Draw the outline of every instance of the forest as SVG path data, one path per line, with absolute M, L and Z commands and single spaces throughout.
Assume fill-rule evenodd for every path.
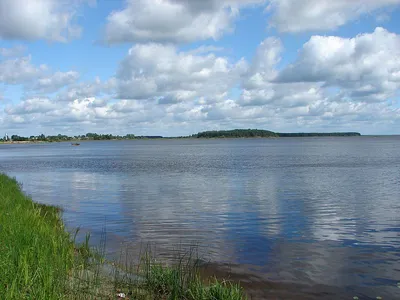
M 233 129 L 235 130 L 230 130 L 208 131 L 200 132 L 192 136 L 198 138 L 264 138 L 287 137 L 317 137 L 340 136 L 359 136 L 362 134 L 355 132 L 343 132 L 321 133 L 278 133 L 266 130 L 252 129 Z

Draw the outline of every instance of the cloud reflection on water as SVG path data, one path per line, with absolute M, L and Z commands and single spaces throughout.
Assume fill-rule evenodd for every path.
M 38 148 L 33 147 L 15 148 L 24 155 L 0 152 L 2 169 L 24 182 L 24 189 L 41 202 L 64 206 L 66 223 L 73 227 L 80 226 L 92 231 L 96 241 L 105 226 L 109 235 L 109 249 L 117 250 L 121 242 L 129 242 L 135 246 L 143 242 L 156 242 L 162 250 L 199 244 L 201 252 L 216 262 L 228 262 L 257 267 L 260 276 L 266 279 L 341 286 L 389 285 L 400 277 L 399 253 L 400 237 L 399 185 L 395 178 L 400 178 L 400 155 L 392 149 L 399 147 L 400 140 L 395 138 L 368 139 L 344 139 L 299 139 L 216 141 L 139 141 L 119 143 L 84 143 L 80 149 L 73 151 L 62 144 Z

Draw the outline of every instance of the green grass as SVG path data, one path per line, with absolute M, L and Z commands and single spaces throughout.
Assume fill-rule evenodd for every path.
M 125 257 L 118 262 L 108 262 L 104 259 L 105 233 L 98 250 L 89 247 L 90 235 L 87 235 L 84 243 L 77 245 L 73 242 L 79 230 L 73 236 L 67 232 L 62 221 L 60 208 L 38 204 L 24 194 L 16 180 L 0 173 L 0 299 L 50 299 L 115 299 L 118 292 L 126 293 L 128 299 L 147 300 L 151 299 L 198 300 L 239 300 L 246 299 L 240 285 L 225 281 L 210 279 L 205 280 L 199 276 L 199 267 L 192 251 L 178 258 L 176 264 L 168 266 L 157 261 L 149 249 L 139 256 L 135 265 L 131 257 Z
M 65 283 L 74 263 L 74 246 L 60 218 L 60 208 L 46 206 L 34 203 L 31 199 L 23 194 L 17 182 L 5 175 L 0 174 L 0 295 L 0 299 L 61 299 L 65 292 Z
M 191 300 L 223 300 L 227 299 L 236 300 L 241 300 L 245 298 L 242 290 L 240 286 L 226 281 L 219 281 L 215 278 L 211 283 L 205 284 L 197 272 L 191 274 L 184 271 L 176 267 L 168 267 L 155 264 L 150 267 L 150 272 L 147 274 L 146 279 L 143 284 L 143 289 L 150 292 L 154 299 L 167 299 L 176 300 L 180 299 Z
M 199 270 L 200 270 L 199 261 L 196 254 L 196 249 L 194 248 L 176 258 L 176 263 L 171 265 L 166 265 L 157 260 L 151 248 L 147 247 L 146 251 L 141 255 L 138 264 L 127 265 L 120 267 L 123 272 L 122 276 L 117 272 L 114 277 L 115 289 L 123 292 L 135 299 L 140 300 L 157 299 L 180 300 L 242 300 L 246 299 L 242 288 L 237 284 L 225 280 L 220 281 L 215 278 L 201 278 Z

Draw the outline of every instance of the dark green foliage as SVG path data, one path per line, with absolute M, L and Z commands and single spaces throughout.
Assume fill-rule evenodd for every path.
M 137 136 L 136 139 L 159 139 L 163 138 L 163 136 Z
M 236 129 L 232 130 L 209 131 L 201 132 L 192 136 L 196 138 L 257 138 L 280 137 L 311 137 L 344 136 L 359 136 L 362 134 L 355 132 L 344 132 L 322 133 L 276 133 L 271 131 L 254 129 Z
M 201 132 L 195 135 L 194 136 L 194 137 L 201 138 L 253 138 L 260 137 L 264 138 L 271 137 L 277 137 L 279 136 L 275 133 L 270 131 L 265 130 L 251 129 L 236 129 L 232 130 L 209 131 Z
M 12 135 L 11 138 L 13 141 L 28 141 L 29 139 L 30 138 L 24 137 L 23 137 L 16 135 Z

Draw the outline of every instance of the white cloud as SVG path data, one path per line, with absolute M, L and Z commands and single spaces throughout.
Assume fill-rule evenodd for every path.
M 319 84 L 302 83 L 296 83 L 278 84 L 274 82 L 279 74 L 277 66 L 280 61 L 283 50 L 283 46 L 280 40 L 274 37 L 270 37 L 263 41 L 257 49 L 254 57 L 247 74 L 243 82 L 243 91 L 239 103 L 243 106 L 250 106 L 273 105 L 280 108 L 285 108 L 305 106 L 323 97 Z
M 39 94 L 44 97 L 46 93 L 51 93 L 62 90 L 58 95 L 58 100 L 65 101 L 71 101 L 82 98 L 96 96 L 103 93 L 113 94 L 116 86 L 116 81 L 114 77 L 103 82 L 98 77 L 92 82 L 78 82 L 80 78 L 80 74 L 76 71 L 53 71 L 46 65 L 33 65 L 31 55 L 20 57 L 18 55 L 26 48 L 19 46 L 13 48 L 0 48 L 0 84 L 11 85 L 21 85 L 28 97 Z M 10 56 L 17 56 L 11 59 Z M 1 56 L 5 57 L 2 60 Z
M 57 94 L 56 99 L 58 101 L 65 102 L 63 101 L 70 102 L 79 99 L 96 97 L 100 95 L 105 94 L 112 96 L 114 94 L 117 82 L 115 78 L 111 78 L 105 81 L 100 80 L 99 78 L 95 78 L 95 80 L 91 82 L 79 82 L 72 84 L 62 91 Z
M 325 99 L 324 91 L 317 85 L 304 83 L 282 84 L 268 83 L 263 88 L 255 89 L 244 89 L 239 102 L 243 106 L 251 106 L 268 105 L 282 109 L 294 107 L 308 106 L 316 101 Z
M 30 92 L 32 91 L 44 93 L 51 93 L 56 91 L 75 82 L 79 79 L 79 73 L 75 71 L 59 72 L 61 71 L 53 72 L 44 64 L 36 66 L 31 62 L 32 60 L 30 54 L 29 56 L 10 58 L 2 60 L 0 58 L 0 82 L 9 85 L 23 85 L 26 91 Z M 13 56 L 23 50 L 19 48 L 4 48 L 4 54 L 8 56 Z
M 53 119 L 53 121 L 65 119 L 73 119 L 76 121 L 84 121 L 94 117 L 97 109 L 102 107 L 105 105 L 91 105 L 96 102 L 96 98 L 85 98 L 73 101 L 66 105 L 61 102 L 53 101 L 47 98 L 31 98 L 14 105 L 10 105 L 5 108 L 5 112 L 9 115 L 13 116 L 18 115 L 25 115 L 26 119 L 30 118 L 31 120 L 46 121 Z
M 39 114 L 48 112 L 56 108 L 56 104 L 46 98 L 33 98 L 21 102 L 13 106 L 9 106 L 5 108 L 5 112 L 10 115 L 17 115 L 34 114 L 39 113 Z
M 245 61 L 240 61 L 235 64 L 231 64 L 226 57 L 218 57 L 211 53 L 204 55 L 197 55 L 185 52 L 178 52 L 176 47 L 170 45 L 152 44 L 138 45 L 131 48 L 128 55 L 121 63 L 117 75 L 119 97 L 127 99 L 150 99 L 159 98 L 162 103 L 170 103 L 193 100 L 203 97 L 209 100 L 227 92 L 239 82 L 239 78 L 243 74 L 247 67 Z
M 400 87 L 400 36 L 378 27 L 373 33 L 360 35 L 350 39 L 331 36 L 312 36 L 304 46 L 295 62 L 285 68 L 277 78 L 277 82 L 322 82 L 325 86 L 339 87 L 343 98 L 347 98 L 353 101 L 367 101 L 372 102 L 385 101 L 396 94 Z
M 281 59 L 281 55 L 283 50 L 283 46 L 280 40 L 274 37 L 271 37 L 266 39 L 261 43 L 257 49 L 251 65 L 249 69 L 247 74 L 247 78 L 244 84 L 245 88 L 254 88 L 263 87 L 270 82 L 277 76 L 277 72 L 276 67 Z
M 201 46 L 192 50 L 188 51 L 188 53 L 196 55 L 197 54 L 215 53 L 216 52 L 224 51 L 224 49 L 223 47 L 207 46 L 203 46 L 205 45 Z
M 20 103 L 7 105 L 0 117 L 0 128 L 25 128 L 42 128 L 45 133 L 71 132 L 78 133 L 91 131 L 121 133 L 128 131 L 139 134 L 186 135 L 200 130 L 256 127 L 279 131 L 361 131 L 367 133 L 375 133 L 389 129 L 390 134 L 400 129 L 400 113 L 396 96 L 400 87 L 399 36 L 378 27 L 374 32 L 350 38 L 331 36 L 312 36 L 298 52 L 298 56 L 291 65 L 283 65 L 285 52 L 282 42 L 279 38 L 269 37 L 259 45 L 251 62 L 242 59 L 235 62 L 224 56 L 225 50 L 217 47 L 201 46 L 193 50 L 182 51 L 172 44 L 151 43 L 134 45 L 119 65 L 115 76 L 107 80 L 96 79 L 91 82 L 79 82 L 79 73 L 72 71 L 54 73 L 45 66 L 34 66 L 29 56 L 0 60 L 0 81 L 7 84 L 23 84 L 29 92 L 43 92 L 43 97 L 34 97 L 27 92 Z M 197 7 L 194 2 L 186 8 L 195 11 L 215 11 L 214 6 Z M 44 94 L 59 91 L 53 97 Z
M 198 40 L 215 39 L 220 38 L 223 34 L 232 30 L 232 24 L 238 13 L 238 9 L 240 6 L 265 2 L 260 0 L 239 0 L 223 1 L 217 0 L 195 1 L 179 0 L 127 0 L 125 8 L 119 11 L 114 11 L 108 16 L 105 34 L 107 43 L 138 42 L 190 42 Z
M 21 57 L 13 59 L 5 60 L 0 60 L 0 82 L 8 84 L 20 84 L 25 83 L 31 81 L 42 74 L 47 68 L 44 64 L 38 67 L 32 65 L 31 60 L 31 56 L 24 56 L 26 57 Z
M 127 0 L 124 8 L 108 15 L 105 33 L 105 39 L 108 43 L 139 42 L 190 42 L 209 39 L 217 40 L 224 34 L 234 31 L 234 24 L 241 9 L 252 5 L 261 8 L 265 7 L 270 13 L 268 22 L 270 26 L 275 27 L 282 32 L 324 31 L 335 29 L 347 23 L 358 19 L 369 14 L 377 14 L 380 21 L 384 21 L 383 16 L 387 19 L 389 9 L 400 4 L 400 0 L 339 0 L 333 1 L 325 0 L 202 0 Z
M 336 37 L 313 37 L 304 46 L 294 64 L 286 67 L 282 70 L 278 68 L 283 50 L 280 40 L 275 38 L 268 38 L 260 44 L 244 78 L 242 94 L 238 100 L 226 100 L 204 108 L 208 118 L 220 121 L 226 120 L 243 125 L 249 124 L 263 124 L 263 128 L 284 131 L 308 130 L 354 130 L 362 131 L 366 128 L 374 129 L 390 126 L 399 128 L 400 122 L 400 110 L 391 102 L 385 101 L 396 95 L 400 87 L 398 78 L 399 70 L 399 37 L 379 27 L 373 34 L 360 35 L 352 39 L 347 39 Z
M 24 51 L 25 53 L 25 47 L 21 45 L 19 45 L 14 47 L 8 48 L 0 48 L 0 56 L 7 57 L 13 57 L 20 56 Z
M 337 0 L 333 1 L 329 0 L 271 0 L 268 9 L 272 11 L 272 16 L 270 21 L 270 25 L 276 27 L 283 32 L 319 31 L 335 29 L 366 14 L 373 13 L 380 9 L 400 4 L 400 0 Z
M 58 90 L 59 89 L 76 82 L 79 78 L 79 73 L 75 71 L 59 72 L 59 71 L 47 76 L 38 79 L 37 83 L 35 84 L 34 89 L 50 93 Z
M 36 0 L 32 1 L 20 0 L 0 0 L 0 38 L 5 39 L 18 39 L 27 40 L 44 39 L 54 41 L 64 42 L 80 35 L 81 28 L 74 23 L 74 17 L 78 5 L 86 1 L 80 0 L 67 1 L 49 0 Z
M 112 103 L 108 102 L 100 98 L 91 97 L 78 99 L 68 102 L 63 102 L 51 100 L 47 98 L 34 98 L 28 99 L 19 103 L 6 106 L 3 117 L 1 118 L 0 127 L 16 129 L 14 128 L 19 124 L 36 128 L 40 127 L 48 130 L 45 132 L 57 133 L 57 130 L 63 129 L 74 130 L 74 133 L 80 133 L 89 131 L 118 133 L 125 132 L 129 127 L 156 123 L 158 119 L 165 117 L 165 110 L 155 108 L 152 104 L 141 101 L 129 100 L 130 101 L 122 100 Z
M 351 130 L 362 131 L 368 129 L 391 127 L 393 131 L 400 128 L 400 110 L 383 103 L 357 103 L 338 101 L 326 101 L 329 99 L 316 99 L 307 105 L 300 106 L 284 107 L 277 103 L 254 106 L 243 106 L 235 100 L 226 99 L 213 103 L 202 104 L 192 101 L 176 103 L 165 105 L 158 105 L 155 101 L 129 100 L 107 101 L 103 99 L 91 97 L 78 99 L 68 102 L 52 101 L 48 99 L 35 98 L 26 100 L 20 103 L 7 106 L 3 118 L 4 123 L 2 127 L 15 129 L 18 124 L 31 128 L 41 127 L 47 134 L 63 132 L 67 129 L 76 134 L 90 131 L 120 133 L 130 131 L 139 134 L 153 134 L 174 135 L 187 134 L 206 129 L 224 129 L 236 127 L 255 127 L 283 131 L 315 130 L 317 131 L 342 130 L 346 131 Z

